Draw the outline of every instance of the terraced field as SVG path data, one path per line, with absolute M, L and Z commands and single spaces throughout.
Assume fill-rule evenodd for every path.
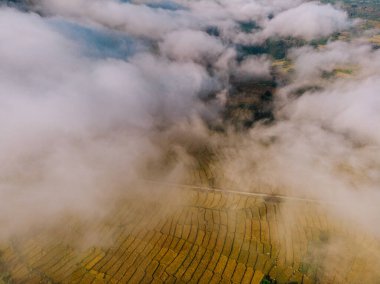
M 1 248 L 1 274 L 4 283 L 276 283 L 351 283 L 378 283 L 380 276 L 374 264 L 379 251 L 379 242 L 368 237 L 351 233 L 349 227 L 325 217 L 325 206 L 312 201 L 197 189 L 182 189 L 176 201 L 164 202 L 135 196 L 116 204 L 112 214 L 97 219 L 78 222 L 69 219 L 62 222 L 62 227 L 30 233 L 26 238 L 16 238 Z

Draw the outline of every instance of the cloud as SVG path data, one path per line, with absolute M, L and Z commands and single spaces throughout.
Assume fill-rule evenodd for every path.
M 305 47 L 293 50 L 294 70 L 295 74 L 290 83 L 277 90 L 274 113 L 275 123 L 268 125 L 258 124 L 250 130 L 247 136 L 231 143 L 231 147 L 225 149 L 226 160 L 222 164 L 225 179 L 241 190 L 268 192 L 313 198 L 334 204 L 326 209 L 329 213 L 343 220 L 357 224 L 363 231 L 378 235 L 380 232 L 376 226 L 379 214 L 377 205 L 380 197 L 378 190 L 379 178 L 380 137 L 376 129 L 380 122 L 379 80 L 380 76 L 378 65 L 380 53 L 369 45 L 354 41 L 348 43 L 336 41 L 320 49 Z M 349 77 L 339 77 L 323 78 L 322 71 L 330 71 L 336 68 L 356 69 Z M 304 92 L 296 94 L 296 90 L 304 88 Z
M 346 13 L 330 5 L 297 1 L 181 1 L 179 5 L 141 1 L 40 0 L 28 7 L 41 15 L 0 7 L 0 62 L 0 106 L 0 130 L 4 135 L 0 145 L 3 160 L 0 172 L 0 211 L 4 237 L 30 226 L 49 220 L 53 222 L 66 211 L 88 214 L 106 214 L 110 197 L 135 190 L 134 183 L 154 168 L 156 177 L 182 182 L 203 149 L 217 151 L 216 178 L 222 187 L 302 196 L 335 202 L 330 210 L 342 220 L 349 220 L 362 224 L 364 231 L 377 234 L 378 213 L 379 155 L 380 138 L 377 129 L 379 123 L 379 52 L 358 39 L 350 42 L 331 41 L 323 49 L 306 46 L 290 50 L 288 57 L 294 73 L 279 82 L 274 94 L 274 121 L 269 124 L 256 123 L 250 130 L 238 131 L 223 118 L 228 106 L 232 77 L 238 77 L 238 81 L 267 79 L 272 73 L 272 59 L 268 56 L 240 55 L 237 43 L 256 44 L 273 37 L 294 37 L 308 40 L 328 36 L 332 33 L 350 28 L 352 24 Z M 257 89 L 249 89 L 246 104 L 257 99 Z M 336 69 L 343 69 L 352 76 L 340 78 Z M 152 188 L 138 188 L 151 194 Z M 245 31 L 241 24 L 254 27 Z
M 212 61 L 219 57 L 223 52 L 225 48 L 223 44 L 216 38 L 211 36 L 206 33 L 201 31 L 187 30 L 182 30 L 167 34 L 164 38 L 164 40 L 159 44 L 160 50 L 162 53 L 175 60 L 185 60 L 202 62 L 203 61 Z
M 307 80 L 314 80 L 321 76 L 325 72 L 331 72 L 335 69 L 340 68 L 345 68 L 356 72 L 360 67 L 361 76 L 368 76 L 377 71 L 377 66 L 375 58 L 378 54 L 376 52 L 372 52 L 372 47 L 360 40 L 354 40 L 349 43 L 340 41 L 330 42 L 319 50 L 309 46 L 307 46 L 289 51 L 289 56 L 294 62 L 295 70 L 298 81 Z
M 311 40 L 315 38 L 325 37 L 335 32 L 350 28 L 351 23 L 346 12 L 335 8 L 329 4 L 327 5 L 322 5 L 315 2 L 308 2 L 282 12 L 278 14 L 272 19 L 263 24 L 263 30 L 259 37 L 268 38 L 273 36 L 302 38 L 307 40 Z
M 265 56 L 247 56 L 239 65 L 236 69 L 234 76 L 240 80 L 264 79 L 270 79 L 271 61 Z
M 71 0 L 62 2 L 57 0 L 42 0 L 37 2 L 37 8 L 47 13 L 56 14 L 87 22 L 92 22 L 106 27 L 125 32 L 129 34 L 143 37 L 156 39 L 169 32 L 188 27 L 199 27 L 202 23 L 185 10 L 170 10 L 153 8 L 146 5 L 138 5 L 126 2 L 110 1 Z
M 104 54 L 87 54 L 88 41 L 98 44 L 92 38 L 80 40 L 48 21 L 35 14 L 23 13 L 3 6 L 0 10 L 0 38 L 3 43 L 0 48 L 0 74 L 1 94 L 0 99 L 2 107 L 0 129 L 4 136 L 0 145 L 0 150 L 3 154 L 0 176 L 1 222 L 4 227 L 2 238 L 19 230 L 26 230 L 37 223 L 57 220 L 53 217 L 68 211 L 80 212 L 85 215 L 99 211 L 94 204 L 101 204 L 107 195 L 117 189 L 130 190 L 129 185 L 144 173 L 144 162 L 161 159 L 168 149 L 167 145 L 163 147 L 155 135 L 157 128 L 168 129 L 176 122 L 189 119 L 195 115 L 200 115 L 205 110 L 198 98 L 202 95 L 219 90 L 218 80 L 210 76 L 202 65 L 192 62 L 171 61 L 142 49 L 122 59 Z M 16 214 L 18 222 L 10 222 Z M 125 41 L 126 49 L 133 42 Z M 82 28 L 74 25 L 70 29 L 78 28 L 80 33 Z M 97 48 L 104 49 L 101 43 Z M 120 49 L 117 43 L 114 49 Z

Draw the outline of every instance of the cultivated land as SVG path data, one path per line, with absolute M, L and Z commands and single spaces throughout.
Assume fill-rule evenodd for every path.
M 15 240 L 1 249 L 1 273 L 4 283 L 185 283 L 293 283 L 375 283 L 379 273 L 372 271 L 374 258 L 380 251 L 379 242 L 367 236 L 352 233 L 349 227 L 325 216 L 326 206 L 332 206 L 311 201 L 270 197 L 187 188 L 181 190 L 181 203 L 173 202 L 169 205 L 137 197 L 123 200 L 107 218 L 78 223 L 69 220 L 64 227 L 52 232 L 42 231 L 30 237 Z M 86 234 L 86 245 L 73 241 Z M 92 241 L 94 245 L 89 245 L 92 234 L 103 237 Z

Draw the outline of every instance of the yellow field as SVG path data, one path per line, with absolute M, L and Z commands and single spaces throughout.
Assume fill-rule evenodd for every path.
M 369 39 L 370 42 L 376 45 L 380 46 L 380 35 L 376 35 L 372 37 Z
M 15 239 L 1 249 L 1 273 L 4 283 L 275 283 L 328 283 L 376 283 L 379 273 L 374 266 L 379 249 L 379 243 L 368 237 L 355 235 L 346 226 L 326 218 L 323 205 L 310 201 L 205 190 L 187 189 L 181 191 L 180 202 L 162 203 L 155 201 L 143 201 L 136 197 L 122 202 L 116 206 L 112 216 L 79 223 L 68 221 L 59 229 L 31 233 L 28 237 Z

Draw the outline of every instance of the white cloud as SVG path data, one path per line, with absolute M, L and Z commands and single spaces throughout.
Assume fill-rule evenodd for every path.
M 159 44 L 160 50 L 162 53 L 171 58 L 177 60 L 183 60 L 198 61 L 198 62 L 215 60 L 217 58 L 222 54 L 225 48 L 218 38 L 210 36 L 206 33 L 201 31 L 187 30 L 183 30 L 170 33 L 165 36 L 163 41 Z
M 269 59 L 267 57 L 263 56 L 257 57 L 259 56 L 248 56 L 236 67 L 235 76 L 240 79 L 246 80 L 250 80 L 259 78 L 261 79 L 266 78 L 270 78 L 270 73 L 271 63 Z
M 264 28 L 260 36 L 266 38 L 273 36 L 278 36 L 285 37 L 289 36 L 302 38 L 309 40 L 316 38 L 328 36 L 334 32 L 340 31 L 350 27 L 351 23 L 346 12 L 335 8 L 329 4 L 327 5 L 322 5 L 315 2 L 308 2 L 282 12 L 278 14 L 272 19 L 268 21 L 264 24 Z
M 19 228 L 66 209 L 93 208 L 93 199 L 100 199 L 109 193 L 110 188 L 122 188 L 142 172 L 146 161 L 157 160 L 172 150 L 198 139 L 214 145 L 231 146 L 220 150 L 228 159 L 221 161 L 225 176 L 234 180 L 238 176 L 243 190 L 274 187 L 282 193 L 295 193 L 323 199 L 327 197 L 341 200 L 338 210 L 343 217 L 350 206 L 359 210 L 378 203 L 380 137 L 377 130 L 379 122 L 379 53 L 361 43 L 330 43 L 320 51 L 307 46 L 290 52 L 295 73 L 290 82 L 278 89 L 275 95 L 275 123 L 268 125 L 256 125 L 247 133 L 228 132 L 209 136 L 200 117 L 215 117 L 225 99 L 231 74 L 252 79 L 270 75 L 270 60 L 266 57 L 249 57 L 238 63 L 234 42 L 256 43 L 271 37 L 300 37 L 308 40 L 325 36 L 352 26 L 346 13 L 330 5 L 296 1 L 180 1 L 184 9 L 170 10 L 151 8 L 146 5 L 109 0 L 40 0 L 38 10 L 48 17 L 58 17 L 62 20 L 118 33 L 146 42 L 146 48 L 122 58 L 92 57 L 85 54 L 83 42 L 67 37 L 48 20 L 35 14 L 18 12 L 0 7 L 0 87 L 0 130 L 4 135 L 0 145 L 3 160 L 0 171 L 0 208 L 3 222 L 9 223 L 15 213 L 19 216 Z M 359 71 L 350 79 L 321 80 L 320 75 L 342 65 L 356 65 Z M 374 224 L 373 209 L 346 215 Z M 320 88 L 295 98 L 293 91 L 300 87 L 309 87 L 311 82 Z M 222 104 L 203 103 L 198 97 L 217 93 Z M 239 23 L 254 21 L 259 28 L 248 32 L 240 31 Z M 220 38 L 204 32 L 209 26 L 220 32 Z M 363 202 L 355 202 L 356 190 L 363 192 Z M 36 212 L 34 219 L 29 212 Z

